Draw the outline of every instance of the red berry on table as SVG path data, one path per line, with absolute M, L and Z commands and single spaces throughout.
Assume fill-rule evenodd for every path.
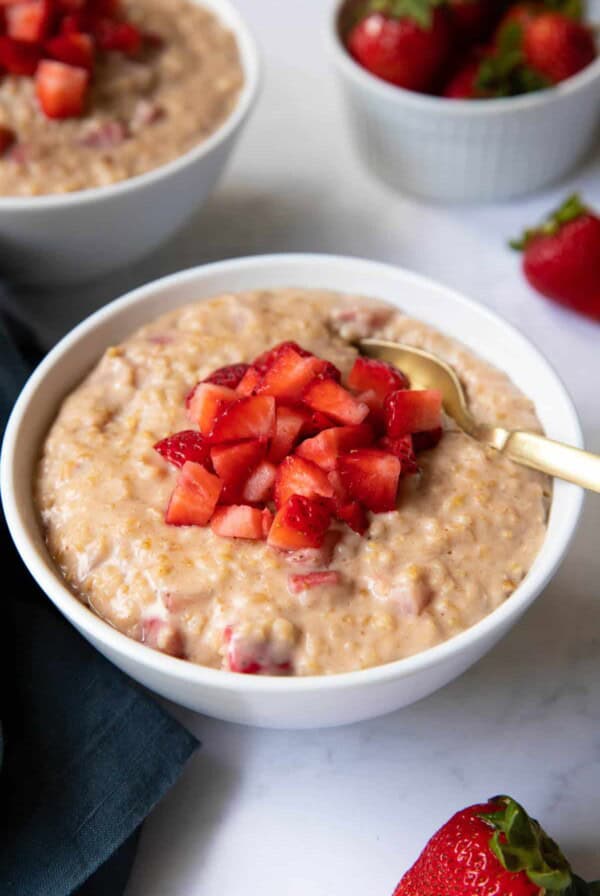
M 555 84 L 565 80 L 583 69 L 597 57 L 596 46 L 591 28 L 560 13 L 549 11 L 535 16 L 526 27 L 523 39 L 523 51 L 527 63 L 538 72 Z
M 432 89 L 449 56 L 451 49 L 451 31 L 447 11 L 424 2 L 422 13 L 418 18 L 413 17 L 416 4 L 391 1 L 383 7 L 390 13 L 372 12 L 355 25 L 347 37 L 347 45 L 351 54 L 363 67 L 376 76 L 397 86 L 416 91 L 428 91 Z
M 521 241 L 513 243 L 513 247 L 523 251 L 523 270 L 530 285 L 541 294 L 571 309 L 600 321 L 600 217 L 585 205 L 578 196 L 572 196 L 538 228 L 527 231 Z
M 399 883 L 392 896 L 569 896 L 592 896 L 599 883 L 587 885 L 573 874 L 569 864 L 557 845 L 551 840 L 536 821 L 528 816 L 524 809 L 510 797 L 499 796 L 484 804 L 471 806 L 457 813 L 433 836 L 416 862 Z
M 89 73 L 84 69 L 56 61 L 43 59 L 38 65 L 35 78 L 37 96 L 42 110 L 47 117 L 59 119 L 78 116 L 83 113 L 86 96 L 89 84 Z

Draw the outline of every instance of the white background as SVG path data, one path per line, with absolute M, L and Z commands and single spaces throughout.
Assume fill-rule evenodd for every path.
M 457 808 L 499 792 L 510 792 L 539 816 L 564 846 L 581 874 L 600 877 L 600 693 L 600 497 L 590 496 L 575 545 L 557 577 L 517 629 L 499 647 L 459 681 L 412 708 L 372 722 L 335 730 L 293 733 L 244 729 L 174 710 L 205 743 L 180 781 L 147 822 L 127 896 L 387 896 L 434 830 Z M 437 278 L 490 306 L 524 330 L 557 368 L 581 411 L 588 446 L 600 452 L 600 326 L 562 311 L 534 295 L 521 280 L 518 256 L 507 249 L 507 240 L 577 188 L 600 207 L 600 149 L 569 181 L 526 201 L 476 208 L 428 206 L 391 193 L 364 172 L 355 156 L 321 38 L 327 4 L 322 0 L 236 0 L 259 40 L 265 60 L 265 83 L 260 101 L 222 185 L 204 211 L 170 245 L 140 266 L 90 288 L 22 295 L 23 309 L 49 343 L 101 303 L 142 282 L 178 268 L 230 256 L 289 250 L 347 253 L 396 263 Z

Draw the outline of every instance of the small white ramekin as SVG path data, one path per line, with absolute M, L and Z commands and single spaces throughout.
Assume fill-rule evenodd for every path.
M 312 255 L 277 255 L 225 261 L 182 272 L 144 287 L 105 307 L 77 327 L 55 347 L 31 377 L 12 412 L 3 443 L 0 476 L 3 507 L 12 538 L 33 577 L 65 617 L 108 658 L 134 678 L 160 694 L 191 709 L 229 721 L 275 728 L 304 728 L 339 725 L 380 715 L 407 705 L 431 693 L 457 677 L 495 645 L 540 594 L 560 564 L 575 531 L 582 504 L 582 490 L 564 482 L 555 483 L 546 539 L 529 573 L 510 598 L 482 621 L 445 643 L 408 658 L 382 666 L 339 675 L 289 678 L 243 675 L 207 668 L 166 656 L 124 636 L 93 613 L 69 589 L 47 551 L 33 499 L 32 487 L 41 444 L 62 399 L 74 388 L 105 349 L 127 337 L 136 328 L 168 310 L 224 292 L 290 286 L 330 289 L 382 298 L 459 340 L 506 372 L 535 403 L 540 418 L 549 436 L 579 446 L 583 443 L 576 413 L 562 384 L 544 358 L 521 334 L 483 307 L 446 288 L 400 269 L 359 259 Z
M 578 74 L 555 88 L 518 97 L 487 100 L 450 100 L 409 91 L 387 83 L 371 74 L 354 61 L 344 46 L 339 32 L 339 16 L 345 2 L 330 0 L 326 36 L 329 52 L 339 76 L 353 131 L 363 160 L 374 173 L 395 188 L 430 200 L 451 201 L 481 201 L 502 200 L 532 192 L 568 173 L 588 152 L 600 125 L 600 58 Z
M 50 285 L 87 280 L 133 263 L 156 248 L 180 227 L 203 202 L 216 185 L 258 93 L 260 74 L 259 54 L 252 36 L 237 10 L 226 0 L 192 0 L 211 9 L 234 34 L 238 44 L 245 81 L 235 109 L 218 130 L 192 150 L 170 162 L 142 175 L 108 186 L 71 193 L 32 197 L 0 197 L 0 272 L 15 282 Z

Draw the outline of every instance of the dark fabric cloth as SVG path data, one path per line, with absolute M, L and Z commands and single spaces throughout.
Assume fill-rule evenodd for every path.
M 3 663 L 0 706 L 2 761 L 0 772 L 0 895 L 8 896 L 121 896 L 132 866 L 140 824 L 176 780 L 199 742 L 130 680 L 95 651 L 60 615 L 36 586 L 16 554 L 2 518 L 0 549 L 2 576 L 0 641 Z M 2 429 L 28 368 L 17 347 L 35 352 L 35 345 L 19 327 L 0 319 L 0 409 Z

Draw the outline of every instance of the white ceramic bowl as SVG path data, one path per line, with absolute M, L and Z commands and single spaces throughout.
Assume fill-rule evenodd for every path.
M 409 91 L 387 83 L 371 74 L 354 61 L 343 45 L 339 29 L 339 16 L 345 2 L 330 0 L 326 39 L 330 54 L 339 76 L 353 131 L 362 158 L 371 170 L 394 188 L 428 199 L 446 201 L 486 201 L 507 199 L 534 191 L 568 173 L 590 149 L 600 124 L 600 58 L 578 74 L 555 88 L 519 97 L 487 100 L 450 100 Z M 591 0 L 591 20 L 600 13 L 600 0 Z
M 8 274 L 13 281 L 44 285 L 87 280 L 132 263 L 155 249 L 182 225 L 204 201 L 217 183 L 257 95 L 259 84 L 259 57 L 253 38 L 236 9 L 226 0 L 192 0 L 212 10 L 235 35 L 240 52 L 245 81 L 235 109 L 218 130 L 192 150 L 170 162 L 144 174 L 109 186 L 71 193 L 34 197 L 0 197 L 0 250 L 2 274 Z
M 504 635 L 541 592 L 562 560 L 576 527 L 582 501 L 582 490 L 562 482 L 556 484 L 546 540 L 529 574 L 513 595 L 488 617 L 455 638 L 415 656 L 375 668 L 334 676 L 286 678 L 247 676 L 206 668 L 163 655 L 120 634 L 75 598 L 64 583 L 46 549 L 32 497 L 32 485 L 40 445 L 63 397 L 76 386 L 105 348 L 127 337 L 134 329 L 170 309 L 223 292 L 292 285 L 341 290 L 380 297 L 460 340 L 511 375 L 516 384 L 533 399 L 548 435 L 580 446 L 581 434 L 576 414 L 565 389 L 546 361 L 523 336 L 491 312 L 448 289 L 400 269 L 356 259 L 314 255 L 280 255 L 226 261 L 183 272 L 138 289 L 88 318 L 58 344 L 29 380 L 14 409 L 4 439 L 1 464 L 1 487 L 5 514 L 14 541 L 31 574 L 58 608 L 92 644 L 124 671 L 158 693 L 182 705 L 219 718 L 258 726 L 288 728 L 331 726 L 369 718 L 405 706 L 440 688 L 472 665 Z

